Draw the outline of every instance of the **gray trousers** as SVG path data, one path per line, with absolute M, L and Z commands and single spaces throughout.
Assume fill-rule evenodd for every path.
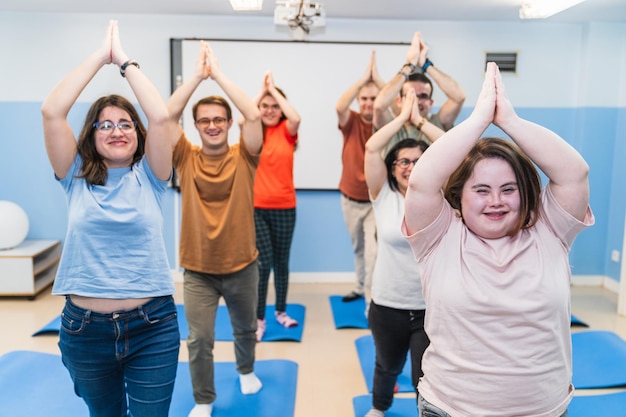
M 376 230 L 375 219 L 371 202 L 355 202 L 341 195 L 341 204 L 345 223 L 352 242 L 354 253 L 354 257 L 355 271 L 357 280 L 355 290 L 358 294 L 364 294 L 365 289 L 370 290 L 372 277 L 377 253 Z
M 220 298 L 224 298 L 228 310 L 233 332 L 237 371 L 241 374 L 252 373 L 254 369 L 257 323 L 256 310 L 258 299 L 258 266 L 256 261 L 239 271 L 222 275 L 205 274 L 188 270 L 184 270 L 184 297 L 185 313 L 189 328 L 189 335 L 187 341 L 189 356 L 189 363 L 194 399 L 197 404 L 209 404 L 214 402 L 216 398 L 214 379 L 214 358 L 213 353 L 215 338 L 215 321 Z

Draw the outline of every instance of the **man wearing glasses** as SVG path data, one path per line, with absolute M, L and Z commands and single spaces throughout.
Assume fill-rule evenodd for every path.
M 254 102 L 222 73 L 208 43 L 201 42 L 194 75 L 173 93 L 168 103 L 171 118 L 179 120 L 188 101 L 199 84 L 208 78 L 214 80 L 243 115 L 239 143 L 229 146 L 228 132 L 233 123 L 231 108 L 226 100 L 219 96 L 205 97 L 193 106 L 192 113 L 202 144 L 196 147 L 188 141 L 183 131 L 174 148 L 173 162 L 178 174 L 182 196 L 182 218 L 180 244 L 180 263 L 184 269 L 184 290 L 185 312 L 189 328 L 188 346 L 190 371 L 195 405 L 188 417 L 211 417 L 215 395 L 213 351 L 215 319 L 220 298 L 224 298 L 232 322 L 236 362 L 242 394 L 256 394 L 263 386 L 254 373 L 257 318 L 256 313 L 258 285 L 258 271 L 254 221 L 253 186 L 263 141 L 263 133 L 259 110 Z
M 434 65 L 427 57 L 429 49 L 423 41 L 419 32 L 415 32 L 407 56 L 407 61 L 396 75 L 381 89 L 374 103 L 374 110 L 373 123 L 375 130 L 379 129 L 390 121 L 398 114 L 407 89 L 412 88 L 415 92 L 418 103 L 419 115 L 413 116 L 393 137 L 383 151 L 383 155 L 400 140 L 410 138 L 431 143 L 452 127 L 460 112 L 465 99 L 465 93 L 457 82 Z M 434 102 L 432 98 L 433 86 L 431 81 L 426 74 L 432 78 L 440 89 L 446 94 L 447 99 L 436 114 L 430 113 Z
M 365 297 L 367 302 L 376 255 L 376 232 L 374 215 L 368 192 L 364 174 L 364 156 L 366 143 L 372 134 L 373 105 L 377 94 L 385 84 L 378 71 L 375 60 L 375 52 L 372 51 L 368 65 L 363 75 L 341 95 L 336 105 L 338 120 L 338 126 L 343 135 L 342 160 L 342 171 L 339 187 L 341 194 L 341 206 L 346 226 L 351 239 L 354 255 L 356 281 L 354 289 L 342 298 L 343 302 L 350 302 Z M 358 104 L 359 112 L 354 111 L 349 107 L 356 100 Z

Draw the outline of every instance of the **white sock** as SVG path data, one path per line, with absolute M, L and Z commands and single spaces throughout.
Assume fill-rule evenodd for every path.
M 385 411 L 383 411 L 373 408 L 372 407 L 364 417 L 384 417 L 385 415 Z
M 256 394 L 262 387 L 262 383 L 253 372 L 246 374 L 240 374 L 239 376 L 241 388 L 241 392 L 246 395 L 252 394 Z
M 213 404 L 196 404 L 189 414 L 188 417 L 211 417 Z

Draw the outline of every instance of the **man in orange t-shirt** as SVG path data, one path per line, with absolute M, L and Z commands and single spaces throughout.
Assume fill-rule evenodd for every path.
M 256 314 L 258 283 L 258 271 L 253 212 L 253 186 L 263 141 L 263 134 L 259 110 L 251 99 L 222 73 L 211 48 L 202 41 L 194 74 L 173 93 L 168 102 L 170 117 L 178 121 L 190 97 L 202 81 L 211 78 L 225 93 L 246 119 L 240 126 L 241 133 L 239 142 L 230 146 L 228 142 L 228 132 L 233 123 L 231 107 L 225 99 L 219 96 L 209 96 L 198 101 L 193 107 L 194 124 L 202 142 L 201 147 L 188 142 L 183 129 L 174 149 L 173 162 L 179 177 L 182 197 L 182 215 L 180 245 L 180 263 L 184 270 L 184 290 L 185 312 L 189 328 L 188 346 L 190 374 L 195 405 L 187 417 L 210 417 L 216 397 L 213 354 L 215 322 L 220 298 L 225 300 L 233 329 L 236 364 L 242 395 L 256 394 L 263 386 L 254 372 L 256 337 Z
M 338 118 L 338 126 L 343 135 L 342 166 L 342 174 L 339 186 L 341 193 L 341 204 L 345 222 L 352 241 L 355 259 L 356 287 L 350 293 L 343 297 L 344 302 L 354 301 L 365 296 L 370 285 L 377 251 L 375 223 L 374 216 L 364 176 L 364 160 L 365 144 L 372 134 L 373 104 L 379 91 L 385 84 L 378 72 L 375 61 L 375 52 L 372 52 L 366 71 L 358 80 L 343 93 L 336 106 Z M 356 98 L 360 109 L 358 113 L 349 107 Z

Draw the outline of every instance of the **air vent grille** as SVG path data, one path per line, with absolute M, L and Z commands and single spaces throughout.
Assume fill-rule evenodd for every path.
M 488 62 L 495 62 L 498 66 L 501 72 L 511 72 L 515 73 L 516 71 L 517 58 L 518 52 L 486 52 L 485 69 Z

